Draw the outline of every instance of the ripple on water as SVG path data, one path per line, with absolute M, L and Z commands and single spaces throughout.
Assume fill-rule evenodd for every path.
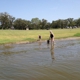
M 26 44 L 18 44 L 8 45 L 4 46 L 6 45 L 1 45 L 0 48 L 0 80 L 54 80 L 52 79 L 57 80 L 80 80 L 80 63 L 79 65 L 80 61 L 80 43 L 79 45 L 80 41 L 78 40 L 69 40 L 63 41 L 65 40 L 59 40 L 58 42 L 58 40 L 54 43 L 56 43 L 52 49 L 50 45 L 48 47 L 46 43 L 47 42 L 42 42 L 40 46 L 38 43 Z

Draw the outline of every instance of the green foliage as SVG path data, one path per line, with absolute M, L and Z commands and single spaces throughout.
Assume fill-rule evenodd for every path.
M 0 24 L 2 29 L 7 29 L 11 28 L 15 19 L 15 18 L 8 14 L 9 13 L 3 12 L 5 13 L 0 13 Z
M 31 21 L 22 19 L 20 18 L 14 19 L 16 18 L 10 15 L 6 12 L 2 13 L 0 13 L 0 29 L 13 29 L 14 28 L 18 30 L 23 30 L 27 28 L 31 29 L 32 30 L 46 29 L 56 29 L 60 28 L 63 29 L 69 27 L 67 28 L 72 28 L 72 29 L 76 27 L 74 26 L 79 27 L 80 27 L 80 18 L 75 20 L 72 18 L 65 19 L 61 19 L 50 22 L 49 22 L 45 19 L 41 19 L 41 20 L 38 18 L 32 18 Z

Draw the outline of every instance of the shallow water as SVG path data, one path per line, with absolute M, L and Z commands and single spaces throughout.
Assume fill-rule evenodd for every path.
M 40 45 L 38 42 L 29 44 L 16 44 L 8 45 L 10 44 L 6 45 L 0 45 L 0 80 L 80 80 L 80 40 L 56 40 L 54 46 L 48 45 L 47 46 L 46 42 L 42 42 Z

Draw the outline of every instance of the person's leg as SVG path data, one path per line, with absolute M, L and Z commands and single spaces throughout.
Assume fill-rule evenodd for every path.
M 52 42 L 51 47 L 51 56 L 53 60 L 54 58 L 54 44 Z
M 51 38 L 51 45 L 54 45 L 54 38 Z

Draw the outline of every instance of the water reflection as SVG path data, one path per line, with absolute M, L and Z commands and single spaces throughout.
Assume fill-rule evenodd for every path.
M 10 50 L 14 47 L 12 45 L 8 44 L 4 45 L 3 44 L 0 48 L 0 54 L 5 55 L 10 55 L 11 53 L 11 51 Z
M 56 42 L 58 44 L 54 45 L 56 44 L 53 45 L 49 44 L 49 48 L 47 48 L 47 46 L 46 42 L 41 42 L 37 41 L 40 43 L 25 44 L 21 44 L 7 45 L 1 45 L 0 48 L 0 80 L 77 80 L 75 79 L 80 80 L 80 43 L 79 45 L 80 41 L 80 40 L 76 41 L 78 40 L 73 41 L 73 42 L 69 40 L 65 42 L 66 41 L 60 41 L 60 40 Z M 74 43 L 74 45 L 70 45 L 72 44 Z M 64 46 L 62 47 L 59 46 Z M 40 46 L 40 50 L 39 48 Z M 55 59 L 56 57 L 56 61 Z
M 54 59 L 54 44 L 51 44 L 51 50 L 50 48 L 51 54 L 51 58 Z
M 38 41 L 39 45 L 39 50 L 41 47 L 41 42 L 42 44 L 41 40 Z

